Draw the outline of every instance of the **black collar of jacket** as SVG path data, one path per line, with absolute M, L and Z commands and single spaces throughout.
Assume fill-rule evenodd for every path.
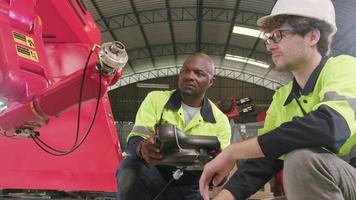
M 200 110 L 201 115 L 204 121 L 212 123 L 216 123 L 216 122 L 215 118 L 213 114 L 212 108 L 207 97 L 204 97 L 203 102 L 203 104 Z M 181 103 L 182 99 L 181 94 L 179 89 L 176 89 L 170 97 L 167 103 L 166 103 L 164 107 L 168 109 L 171 109 L 176 111 L 181 107 Z
M 294 96 L 294 95 L 298 97 L 301 95 L 307 95 L 313 91 L 316 83 L 321 71 L 323 68 L 328 58 L 327 56 L 323 56 L 318 66 L 314 70 L 310 76 L 306 84 L 304 89 L 301 89 L 301 88 L 298 84 L 295 78 L 293 78 L 292 89 L 289 95 L 284 104 L 285 107 L 287 105 L 293 100 Z

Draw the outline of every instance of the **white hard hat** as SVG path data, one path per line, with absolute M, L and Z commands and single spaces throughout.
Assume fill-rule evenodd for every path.
M 313 18 L 318 19 L 324 21 L 330 25 L 333 29 L 332 35 L 337 31 L 335 20 L 335 12 L 334 7 L 331 0 L 278 0 L 272 10 L 271 14 L 263 17 L 257 20 L 257 25 L 262 26 L 269 19 L 275 16 L 280 15 L 293 15 Z

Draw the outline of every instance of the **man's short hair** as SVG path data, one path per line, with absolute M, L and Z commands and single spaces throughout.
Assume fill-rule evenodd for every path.
M 212 76 L 214 76 L 215 70 L 215 66 L 214 62 L 211 57 L 204 53 L 200 52 L 196 52 L 192 54 L 187 58 L 189 59 L 193 57 L 200 57 L 206 60 L 208 63 L 210 67 L 209 66 L 208 73 Z

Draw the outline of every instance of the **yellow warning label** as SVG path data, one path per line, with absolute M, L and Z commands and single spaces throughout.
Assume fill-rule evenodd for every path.
M 38 62 L 38 56 L 37 52 L 28 48 L 17 45 L 16 44 L 16 49 L 18 56 L 22 57 L 23 58 L 28 59 L 33 61 Z
M 30 37 L 20 33 L 13 31 L 13 35 L 14 41 L 20 44 L 24 45 L 28 47 L 35 48 L 35 44 L 33 38 Z

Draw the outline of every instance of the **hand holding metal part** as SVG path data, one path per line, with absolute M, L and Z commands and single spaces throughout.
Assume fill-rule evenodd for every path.
M 159 164 L 164 165 L 169 165 L 179 167 L 185 167 L 185 170 L 202 170 L 203 166 L 208 162 L 214 158 L 220 151 L 220 143 L 216 136 L 188 136 L 180 130 L 173 125 L 169 124 L 165 124 L 157 127 L 155 145 L 159 148 L 163 156 Z

